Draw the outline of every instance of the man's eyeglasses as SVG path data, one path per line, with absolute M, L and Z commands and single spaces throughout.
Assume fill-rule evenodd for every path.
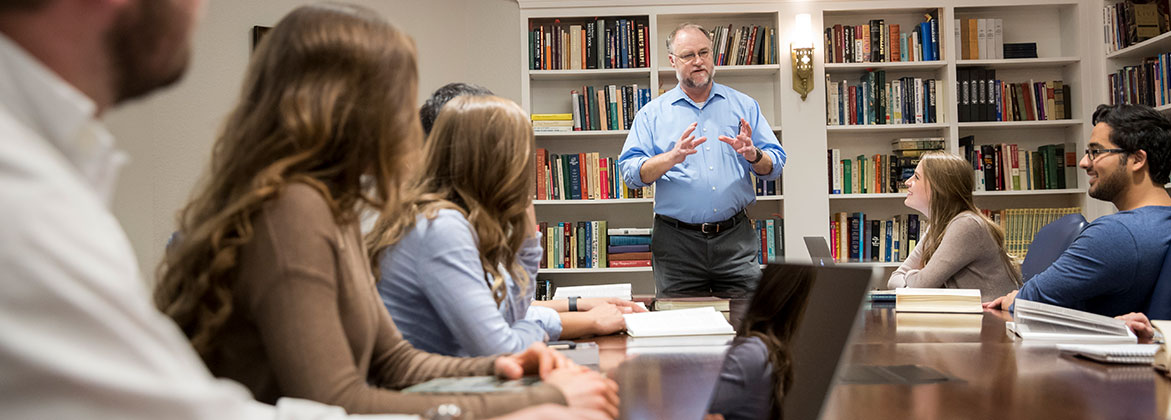
M 1103 149 L 1087 148 L 1089 149 L 1085 149 L 1084 153 L 1090 156 L 1091 160 L 1095 160 L 1101 155 L 1107 153 L 1122 153 L 1127 151 L 1121 148 Z
M 698 53 L 692 52 L 682 55 L 674 55 L 679 59 L 685 62 L 690 62 L 698 56 L 701 60 L 705 61 L 711 57 L 711 49 L 701 49 Z

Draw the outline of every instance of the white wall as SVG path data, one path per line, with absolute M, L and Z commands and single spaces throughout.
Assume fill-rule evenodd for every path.
M 298 5 L 313 2 L 289 0 L 208 0 L 205 16 L 194 36 L 192 64 L 185 79 L 177 86 L 108 114 L 107 120 L 120 146 L 133 157 L 122 173 L 113 209 L 130 238 L 146 278 L 153 281 L 155 268 L 161 258 L 166 239 L 174 229 L 176 211 L 184 205 L 209 160 L 211 146 L 224 118 L 236 99 L 247 63 L 250 45 L 250 30 L 253 25 L 272 26 L 285 14 Z M 420 57 L 420 98 L 424 99 L 436 88 L 454 80 L 480 84 L 509 99 L 520 100 L 520 47 L 516 40 L 516 23 L 519 19 L 518 4 L 513 0 L 347 0 L 376 10 L 415 38 Z

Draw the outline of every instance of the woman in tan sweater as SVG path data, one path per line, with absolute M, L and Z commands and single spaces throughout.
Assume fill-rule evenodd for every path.
M 268 33 L 253 55 L 240 100 L 215 144 L 209 176 L 179 217 L 181 238 L 161 267 L 155 303 L 182 328 L 214 374 L 244 383 L 260 401 L 273 403 L 280 397 L 298 397 L 336 405 L 354 413 L 421 413 L 441 403 L 454 403 L 480 417 L 507 413 L 526 406 L 551 402 L 617 414 L 616 384 L 572 363 L 540 344 L 513 356 L 473 358 L 445 357 L 422 352 L 405 341 L 382 306 L 359 233 L 357 209 L 364 205 L 387 209 L 393 207 L 421 142 L 421 128 L 414 112 L 417 81 L 414 41 L 369 10 L 339 5 L 313 5 L 295 9 Z M 437 377 L 484 375 L 511 377 L 540 372 L 545 383 L 514 393 L 454 395 L 403 394 L 394 390 Z
M 1006 252 L 1004 246 L 1004 231 L 999 225 L 982 214 L 974 204 L 972 192 L 974 181 L 970 163 L 957 156 L 940 152 L 932 152 L 923 155 L 911 178 L 906 181 L 908 187 L 907 206 L 924 214 L 928 220 L 928 230 L 925 238 L 918 243 L 907 258 L 888 280 L 888 287 L 953 288 L 979 289 L 983 300 L 990 300 L 1017 289 L 1021 284 L 1019 269 Z

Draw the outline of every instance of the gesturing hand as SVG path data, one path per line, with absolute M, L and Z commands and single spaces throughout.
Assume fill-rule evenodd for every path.
M 721 135 L 717 138 L 723 142 L 732 146 L 735 151 L 743 156 L 747 160 L 751 162 L 757 160 L 757 150 L 752 141 L 752 129 L 746 121 L 742 118 L 740 120 L 740 128 L 739 132 L 735 138 Z
M 688 126 L 683 133 L 680 138 L 675 144 L 674 148 L 669 152 L 672 164 L 682 163 L 687 156 L 697 153 L 696 147 L 705 142 L 708 138 L 702 137 L 697 138 L 691 134 L 697 127 L 697 121 Z

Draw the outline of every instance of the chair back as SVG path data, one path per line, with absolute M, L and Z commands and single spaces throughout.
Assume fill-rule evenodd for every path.
M 1022 281 L 1027 281 L 1034 276 L 1047 269 L 1071 244 L 1084 228 L 1087 223 L 1084 216 L 1079 213 L 1074 213 L 1062 217 L 1041 228 L 1036 234 L 1028 249 L 1025 259 L 1021 266 Z
M 1169 247 L 1166 258 L 1164 259 L 1159 276 L 1152 291 L 1146 313 L 1149 319 L 1164 320 L 1171 320 L 1171 247 Z

